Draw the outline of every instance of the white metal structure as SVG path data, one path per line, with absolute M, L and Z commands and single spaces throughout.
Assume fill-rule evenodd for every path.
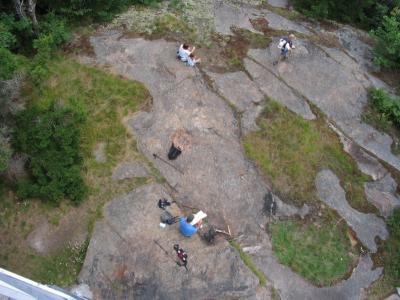
M 0 269 L 0 296 L 3 296 L 7 298 L 18 300 L 38 300 L 36 299 L 45 300 L 87 300 L 87 298 L 83 298 L 72 294 L 62 289 L 55 286 L 49 286 L 38 283 L 26 278 L 1 268 Z

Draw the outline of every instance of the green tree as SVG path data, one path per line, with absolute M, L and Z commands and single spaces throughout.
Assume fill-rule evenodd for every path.
M 85 120 L 85 114 L 52 103 L 48 108 L 42 108 L 33 106 L 17 114 L 16 119 L 16 128 L 13 140 L 15 150 L 27 154 L 29 158 L 27 167 L 31 175 L 31 180 L 20 182 L 18 188 L 18 194 L 21 198 L 34 197 L 38 197 L 53 202 L 57 203 L 64 198 L 68 198 L 75 202 L 80 202 L 83 198 L 86 189 L 83 180 L 80 175 L 82 163 L 82 159 L 79 151 L 81 126 Z
M 392 15 L 383 17 L 382 25 L 376 30 L 372 30 L 371 34 L 376 40 L 376 45 L 374 49 L 374 59 L 375 63 L 384 67 L 394 69 L 400 67 L 400 8 L 395 8 L 390 14 Z

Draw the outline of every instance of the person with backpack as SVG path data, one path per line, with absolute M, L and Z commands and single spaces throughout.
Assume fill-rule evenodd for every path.
M 288 37 L 284 37 L 279 40 L 278 48 L 281 50 L 279 59 L 272 64 L 276 65 L 280 60 L 284 60 L 287 59 L 290 50 L 295 49 L 295 46 L 293 45 L 293 41 L 295 38 L 294 34 L 290 34 Z
M 194 52 L 196 48 L 193 46 L 194 47 L 190 47 L 188 44 L 184 43 L 183 45 L 182 43 L 178 49 L 177 54 L 177 58 L 184 62 L 187 62 L 190 54 L 191 55 Z

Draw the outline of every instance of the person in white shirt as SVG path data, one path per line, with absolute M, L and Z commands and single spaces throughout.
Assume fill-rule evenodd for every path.
M 195 49 L 195 47 L 190 47 L 188 44 L 184 43 L 185 44 L 181 44 L 179 48 L 177 53 L 177 57 L 182 61 L 187 62 L 189 55 L 193 53 Z
M 202 59 L 195 57 L 193 53 L 191 53 L 188 57 L 187 61 L 187 65 L 193 67 L 198 63 L 200 63 Z
M 281 51 L 281 54 L 279 59 L 272 64 L 275 65 L 281 61 L 287 59 L 289 52 L 293 49 L 295 49 L 295 47 L 293 44 L 293 40 L 295 40 L 295 36 L 292 34 L 291 33 L 288 37 L 284 37 L 280 39 L 278 46 L 278 47 Z

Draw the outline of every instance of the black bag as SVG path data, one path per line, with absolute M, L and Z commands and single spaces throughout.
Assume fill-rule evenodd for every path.
M 172 144 L 168 154 L 168 158 L 169 160 L 173 160 L 177 158 L 182 152 L 182 151 L 177 148 Z
M 160 217 L 161 222 L 167 224 L 167 225 L 171 225 L 177 222 L 179 217 L 175 217 L 171 215 L 168 211 L 164 210 Z
M 171 205 L 171 201 L 170 203 L 167 199 L 163 198 L 165 199 L 159 199 L 158 203 L 158 207 L 162 209 L 165 209 L 166 207 Z
M 217 234 L 217 232 L 216 232 L 214 227 L 212 225 L 210 228 L 203 236 L 206 241 L 211 244 L 213 243 Z

